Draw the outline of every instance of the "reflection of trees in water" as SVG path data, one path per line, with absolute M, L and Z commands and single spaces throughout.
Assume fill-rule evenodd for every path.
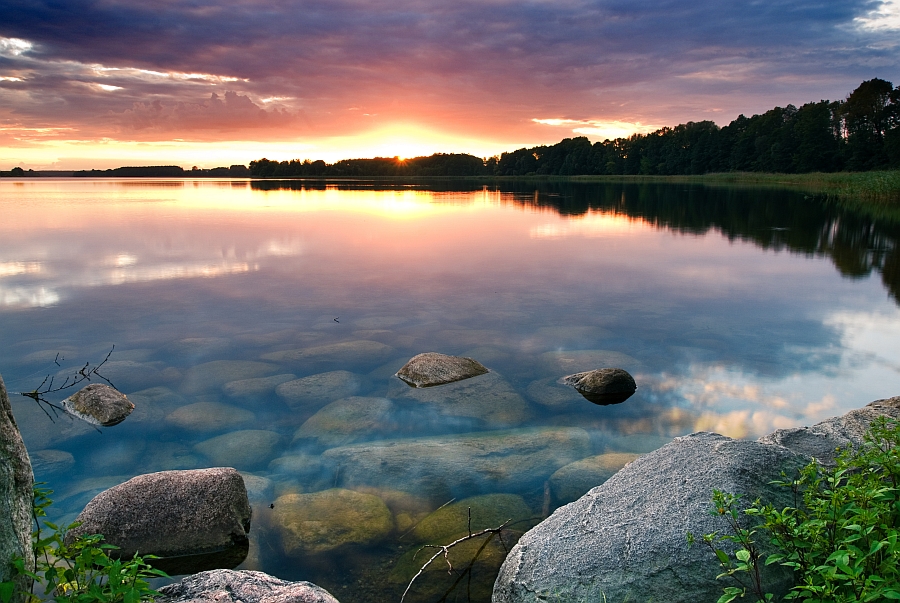
M 715 228 L 731 240 L 738 239 L 752 242 L 764 249 L 787 250 L 796 253 L 829 257 L 842 275 L 848 278 L 862 278 L 874 271 L 879 273 L 890 295 L 900 304 L 900 225 L 879 221 L 868 215 L 822 201 L 806 199 L 800 194 L 787 191 L 705 187 L 699 185 L 552 183 L 521 183 L 519 201 L 524 205 L 551 208 L 563 215 L 580 215 L 590 211 L 610 211 L 641 219 L 658 227 L 699 235 Z
M 344 190 L 425 190 L 435 192 L 460 192 L 488 190 L 511 194 L 514 203 L 553 210 L 564 216 L 579 216 L 591 211 L 606 211 L 637 218 L 656 226 L 690 234 L 702 234 L 712 229 L 720 231 L 731 240 L 738 239 L 752 242 L 764 249 L 787 250 L 796 253 L 829 257 L 842 275 L 848 278 L 862 278 L 874 271 L 879 273 L 890 295 L 900 304 L 900 224 L 877 220 L 869 215 L 819 200 L 810 200 L 796 192 L 663 183 L 631 184 L 536 181 L 506 181 L 487 184 L 482 180 L 456 180 L 384 181 L 354 181 L 266 180 L 252 182 L 251 187 L 260 190 L 324 190 L 329 187 Z

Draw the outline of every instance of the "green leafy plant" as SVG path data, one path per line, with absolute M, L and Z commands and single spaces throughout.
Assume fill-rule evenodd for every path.
M 726 603 L 749 595 L 757 601 L 772 601 L 775 597 L 765 589 L 761 579 L 761 565 L 781 564 L 794 571 L 794 585 L 783 599 L 811 603 L 837 603 L 900 600 L 900 433 L 900 423 L 882 417 L 874 421 L 861 446 L 840 451 L 834 468 L 825 468 L 814 461 L 804 468 L 797 479 L 784 479 L 772 483 L 793 489 L 796 505 L 780 509 L 757 500 L 742 513 L 757 520 L 756 527 L 749 529 L 740 526 L 739 496 L 714 491 L 715 514 L 726 518 L 731 533 L 703 535 L 702 542 L 713 550 L 723 571 L 719 576 L 734 579 L 738 585 L 726 587 L 718 603 Z M 758 534 L 767 536 L 775 551 L 763 560 L 756 538 Z M 721 546 L 726 541 L 737 548 L 729 555 Z
M 13 574 L 30 577 L 30 590 L 17 593 L 14 579 L 0 583 L 0 603 L 8 603 L 17 595 L 26 603 L 36 603 L 46 598 L 51 598 L 58 602 L 77 603 L 136 603 L 153 599 L 160 594 L 150 587 L 149 579 L 168 576 L 163 572 L 154 568 L 146 561 L 155 558 L 152 554 L 143 557 L 136 555 L 130 559 L 113 559 L 108 553 L 118 547 L 103 542 L 103 535 L 85 535 L 70 540 L 65 537 L 68 531 L 78 526 L 77 522 L 62 528 L 51 522 L 39 519 L 47 516 L 46 510 L 52 503 L 49 497 L 53 492 L 35 485 L 33 511 L 36 527 L 32 535 L 35 571 L 28 571 L 24 558 L 13 559 Z

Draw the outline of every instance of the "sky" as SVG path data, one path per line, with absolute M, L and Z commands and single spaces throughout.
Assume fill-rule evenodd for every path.
M 751 115 L 779 106 L 845 98 L 862 81 L 877 77 L 900 84 L 900 0 L 456 0 L 452 2 L 432 0 L 234 0 L 0 0 L 0 169 L 82 169 L 165 164 L 206 167 L 246 164 L 255 159 L 337 159 L 380 156 L 410 157 L 440 152 L 462 152 L 484 157 L 579 135 L 598 141 L 692 121 L 711 120 L 724 126 L 740 114 Z

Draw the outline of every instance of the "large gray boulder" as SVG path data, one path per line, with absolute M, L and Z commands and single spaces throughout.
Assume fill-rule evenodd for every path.
M 251 513 L 246 488 L 241 476 L 234 468 L 218 467 L 208 469 L 169 471 L 140 475 L 100 493 L 91 500 L 77 518 L 82 524 L 68 533 L 67 540 L 89 534 L 104 534 L 105 541 L 118 547 L 112 554 L 122 558 L 129 558 L 138 553 L 142 555 L 152 554 L 162 558 L 153 564 L 171 573 L 185 573 L 238 565 L 247 556 Z
M 26 569 L 34 570 L 34 560 L 31 551 L 33 472 L 29 458 L 14 418 L 5 385 L 0 376 L 0 581 L 10 580 L 10 561 L 17 556 L 24 557 Z M 23 575 L 17 578 L 18 589 L 26 589 L 28 582 Z
M 746 494 L 751 500 L 758 495 L 777 504 L 789 504 L 788 491 L 768 484 L 784 471 L 791 475 L 809 460 L 780 446 L 750 441 L 738 441 L 713 433 L 698 433 L 677 439 L 658 450 L 638 458 L 577 501 L 560 508 L 521 539 L 507 557 L 496 580 L 492 599 L 493 603 L 519 603 L 555 600 L 578 601 L 630 601 L 680 603 L 717 600 L 725 583 L 715 580 L 719 569 L 712 553 L 702 544 L 689 548 L 686 536 L 689 531 L 698 536 L 727 528 L 722 518 L 709 514 L 713 489 Z M 775 593 L 788 589 L 788 576 L 779 565 L 766 568 L 766 582 Z
M 844 415 L 827 419 L 813 426 L 778 430 L 759 439 L 760 442 L 784 446 L 794 451 L 814 458 L 826 465 L 834 465 L 837 448 L 844 448 L 850 445 L 857 446 L 861 444 L 874 419 L 881 416 L 900 420 L 900 396 L 891 398 L 875 401 L 864 407 L 850 411 Z
M 245 570 L 237 571 L 221 569 L 201 572 L 187 577 L 180 581 L 157 589 L 164 596 L 155 600 L 159 603 L 338 603 L 337 599 L 325 590 L 309 582 L 290 582 L 276 578 L 262 572 Z

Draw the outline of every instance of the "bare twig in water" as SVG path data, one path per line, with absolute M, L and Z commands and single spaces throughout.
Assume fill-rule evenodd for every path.
M 490 534 L 499 534 L 512 522 L 511 518 L 495 528 L 488 528 L 475 533 L 471 532 L 471 508 L 468 509 L 468 527 L 467 531 L 468 535 L 460 538 L 446 545 L 434 545 L 426 544 L 417 551 L 416 555 L 426 549 L 431 548 L 438 550 L 425 563 L 412 578 L 401 596 L 400 603 L 402 603 L 416 579 L 439 557 L 443 556 L 448 568 L 448 573 L 452 574 L 454 571 L 452 564 L 449 559 L 449 553 L 452 548 L 460 544 L 469 540 Z M 479 555 L 484 546 L 484 544 L 479 551 Z
M 29 392 L 15 392 L 21 395 L 33 399 L 52 422 L 55 417 L 59 417 L 60 412 L 66 413 L 65 408 L 47 399 L 47 395 L 59 392 L 76 386 L 84 382 L 90 382 L 94 376 L 101 379 L 115 389 L 114 383 L 98 372 L 110 358 L 115 348 L 114 344 L 104 359 L 93 368 L 89 361 L 75 373 L 66 377 L 61 385 L 55 385 L 55 377 L 48 374 L 36 389 Z M 60 356 L 58 352 L 53 363 L 59 366 Z

